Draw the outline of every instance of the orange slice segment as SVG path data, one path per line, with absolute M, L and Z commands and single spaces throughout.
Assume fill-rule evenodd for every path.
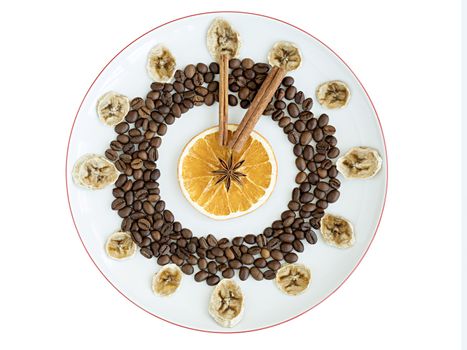
M 179 160 L 178 167 L 178 178 L 183 194 L 190 203 L 202 213 L 214 219 L 227 219 L 237 217 L 249 213 L 266 202 L 275 186 L 277 174 L 277 163 L 272 148 L 265 138 L 253 131 L 242 149 L 238 152 L 234 152 L 228 148 L 218 144 L 218 127 L 213 127 L 194 137 L 185 147 Z M 228 133 L 230 138 L 237 126 L 228 124 Z

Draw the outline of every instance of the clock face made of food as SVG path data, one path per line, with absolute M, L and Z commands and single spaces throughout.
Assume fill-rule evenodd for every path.
M 82 194 L 111 191 L 106 211 L 120 219 L 119 226 L 106 233 L 105 244 L 93 248 L 103 250 L 102 258 L 127 265 L 139 255 L 154 269 L 146 286 L 158 304 L 177 297 L 188 283 L 191 288 L 209 288 L 205 312 L 215 327 L 241 327 L 249 315 L 249 294 L 243 288 L 252 282 L 256 289 L 271 288 L 290 299 L 307 297 L 320 282 L 319 267 L 310 264 L 302 258 L 323 246 L 345 256 L 358 246 L 359 231 L 345 211 L 333 209 L 345 195 L 343 183 L 357 183 L 360 187 L 383 175 L 384 148 L 375 147 L 374 142 L 347 144 L 343 153 L 337 143 L 347 131 L 339 129 L 339 122 L 334 123 L 334 112 L 342 119 L 362 93 L 353 89 L 354 81 L 339 74 L 318 82 L 307 95 L 295 77 L 310 61 L 305 54 L 308 50 L 290 38 L 274 37 L 262 60 L 248 59 L 248 44 L 241 45 L 247 34 L 240 35 L 235 15 L 229 20 L 216 16 L 202 19 L 206 49 L 212 59 L 201 64 L 196 56 L 191 63 L 180 65 L 170 42 L 152 40 L 145 53 L 144 73 L 150 80 L 143 95 L 133 96 L 116 89 L 101 90 L 95 100 L 93 117 L 113 134 L 106 147 L 77 155 L 69 171 L 74 189 Z M 247 230 L 226 237 L 221 233 L 191 228 L 175 215 L 168 203 L 171 193 L 163 188 L 161 177 L 166 170 L 161 166 L 163 158 L 171 158 L 176 171 L 171 171 L 184 200 L 199 216 L 199 220 L 235 226 L 239 219 L 244 221 L 268 205 L 277 186 L 286 181 L 293 185 L 287 201 L 270 203 L 279 210 L 260 231 L 254 232 Z M 182 148 L 163 147 L 170 130 L 195 111 L 204 108 L 215 117 L 215 124 L 182 140 Z M 279 130 L 288 147 L 277 148 L 277 134 L 272 136 L 257 129 L 265 119 Z M 285 179 L 280 177 L 282 164 L 275 153 L 293 158 L 294 176 Z

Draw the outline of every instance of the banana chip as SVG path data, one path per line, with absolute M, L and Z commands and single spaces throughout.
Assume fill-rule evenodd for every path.
M 109 236 L 106 242 L 105 247 L 106 252 L 108 255 L 110 257 L 117 260 L 122 260 L 127 259 L 131 257 L 135 254 L 136 250 L 136 246 L 129 232 L 118 231 Z
M 109 91 L 99 98 L 97 102 L 97 113 L 101 121 L 106 125 L 113 126 L 121 122 L 127 114 L 130 108 L 130 103 L 128 97 L 113 91 Z
M 152 282 L 152 289 L 154 293 L 159 296 L 168 296 L 173 294 L 180 287 L 182 276 L 182 271 L 177 265 L 173 264 L 169 264 L 162 267 L 154 276 Z
M 85 188 L 94 190 L 103 188 L 115 182 L 120 174 L 113 164 L 104 157 L 96 154 L 87 154 L 78 159 L 78 160 L 75 164 L 72 171 L 72 176 L 75 183 L 76 184 Z
M 350 91 L 346 84 L 340 81 L 335 80 L 333 81 L 329 81 L 319 85 L 316 91 L 316 96 L 320 104 L 327 108 L 331 109 L 342 108 L 346 106 L 350 98 Z
M 300 264 L 287 264 L 279 269 L 276 274 L 275 281 L 280 290 L 289 295 L 298 295 L 304 292 L 308 287 L 311 280 L 311 272 L 309 268 L 304 265 Z
M 290 42 L 284 41 L 280 41 L 275 43 L 271 50 L 269 51 L 268 58 L 269 63 L 273 66 L 281 67 L 288 71 L 292 71 L 297 69 L 301 66 L 302 60 L 300 51 L 296 45 Z
M 215 288 L 211 296 L 209 304 L 209 313 L 217 323 L 224 327 L 233 327 L 240 321 L 243 315 L 244 307 L 244 296 L 239 286 L 232 279 L 223 279 Z
M 349 221 L 342 217 L 329 214 L 325 214 L 321 219 L 321 234 L 325 242 L 333 246 L 340 248 L 346 248 L 350 247 L 354 244 L 355 240 L 354 230 L 352 225 Z
M 338 171 L 344 175 L 347 179 L 366 179 L 371 178 L 377 174 L 381 168 L 382 164 L 382 159 L 376 150 L 369 147 L 360 147 L 352 147 L 345 155 L 339 158 L 336 164 Z
M 176 59 L 168 48 L 161 44 L 159 44 L 152 48 L 148 55 L 147 65 L 147 69 L 148 73 L 153 80 L 157 82 L 165 83 L 169 81 L 173 76 L 175 72 L 176 64 Z
M 234 30 L 230 24 L 230 23 L 223 19 L 217 17 L 212 23 L 208 30 L 207 35 L 207 47 L 211 55 L 215 60 L 219 62 L 221 55 L 225 55 L 229 58 L 234 58 L 238 56 L 240 49 L 241 44 L 240 37 L 239 33 Z

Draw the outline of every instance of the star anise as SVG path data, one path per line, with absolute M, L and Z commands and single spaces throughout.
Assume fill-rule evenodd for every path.
M 217 170 L 212 171 L 212 173 L 219 176 L 219 178 L 216 182 L 216 184 L 223 182 L 225 183 L 226 190 L 229 191 L 232 181 L 234 181 L 241 185 L 243 183 L 240 181 L 241 177 L 245 177 L 246 175 L 238 171 L 244 162 L 244 159 L 234 164 L 233 161 L 233 155 L 231 154 L 227 162 L 220 158 L 218 158 L 221 167 Z

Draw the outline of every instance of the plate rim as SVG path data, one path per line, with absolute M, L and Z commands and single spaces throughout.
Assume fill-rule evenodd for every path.
M 94 79 L 84 95 L 79 105 L 72 124 L 69 135 L 67 145 L 65 163 L 65 182 L 68 206 L 73 224 L 79 239 L 84 249 L 94 265 L 101 274 L 113 288 L 134 305 L 140 309 L 153 316 L 170 324 L 178 326 L 187 329 L 206 333 L 229 334 L 249 333 L 275 327 L 295 319 L 303 315 L 316 307 L 326 300 L 338 290 L 345 283 L 358 267 L 366 255 L 374 240 L 378 231 L 384 211 L 387 197 L 389 177 L 389 168 L 386 142 L 380 118 L 372 100 L 364 86 L 358 77 L 345 61 L 332 49 L 318 38 L 305 30 L 286 21 L 271 16 L 253 12 L 243 11 L 232 11 L 220 10 L 214 11 L 200 12 L 176 18 L 161 24 L 143 33 L 126 45 L 120 50 L 107 62 Z M 332 53 L 350 72 L 354 77 L 364 92 L 376 117 L 381 135 L 385 157 L 385 188 L 381 210 L 375 230 L 369 243 L 353 268 L 340 284 L 319 301 L 307 309 L 292 317 L 290 317 L 280 322 L 262 327 L 239 331 L 219 331 L 196 328 L 174 322 L 153 313 L 131 299 L 120 290 L 103 272 L 92 257 L 83 240 L 76 224 L 71 204 L 68 183 L 68 174 L 69 166 L 68 161 L 71 139 L 77 118 L 80 112 L 86 98 L 96 82 L 111 63 L 123 52 L 131 45 L 150 33 L 169 24 L 189 18 L 213 14 L 236 14 L 258 16 L 290 26 L 309 36 L 313 39 L 317 41 Z

